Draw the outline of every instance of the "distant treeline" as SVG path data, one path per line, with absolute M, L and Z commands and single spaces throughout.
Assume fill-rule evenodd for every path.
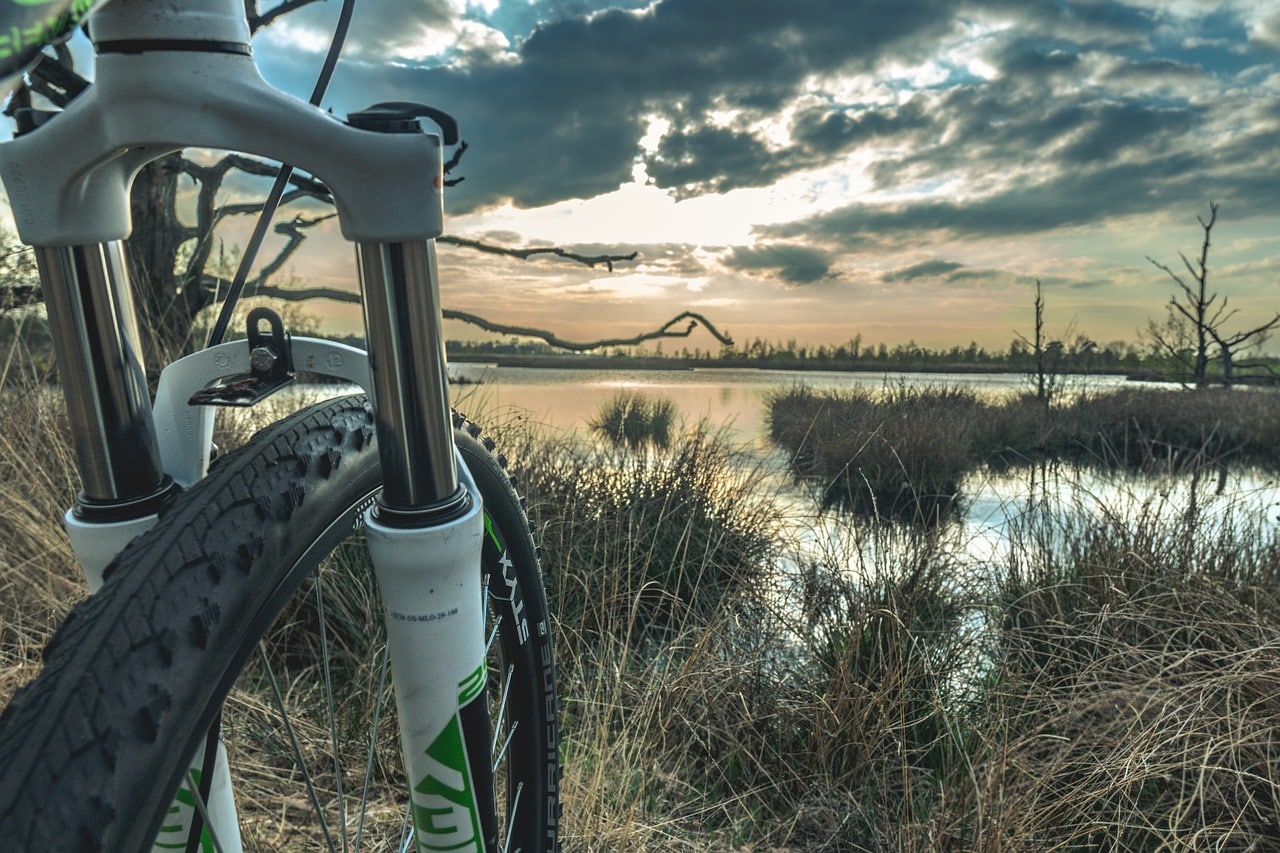
M 1055 373 L 1116 374 L 1147 378 L 1180 379 L 1179 362 L 1149 346 L 1119 341 L 1101 345 L 1084 337 L 1068 342 L 1050 341 L 1038 357 L 1028 342 L 1015 337 L 1007 349 L 989 349 L 973 342 L 944 349 L 931 349 L 912 341 L 891 346 L 884 343 L 866 345 L 859 335 L 840 345 L 807 345 L 792 339 L 784 342 L 756 339 L 716 349 L 663 346 L 616 348 L 589 356 L 563 356 L 567 358 L 591 359 L 594 367 L 603 358 L 622 360 L 662 360 L 689 366 L 762 367 L 801 369 L 1035 372 L 1038 363 Z M 510 339 L 503 341 L 447 341 L 450 356 L 528 359 L 532 362 L 565 354 L 540 341 Z M 1260 358 L 1274 370 L 1280 371 L 1280 358 Z

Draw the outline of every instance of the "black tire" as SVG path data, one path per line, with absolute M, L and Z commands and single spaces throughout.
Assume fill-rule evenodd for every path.
M 393 703 L 382 709 L 369 695 L 385 696 L 378 658 L 382 620 L 371 572 L 337 565 L 364 548 L 347 549 L 361 511 L 381 488 L 373 417 L 363 396 L 321 403 L 263 430 L 182 496 L 151 531 L 137 540 L 112 564 L 103 590 L 77 607 L 46 648 L 46 667 L 0 714 L 0 835 L 13 850 L 120 851 L 148 849 L 187 771 L 186 765 L 219 714 L 235 780 L 246 849 L 322 849 L 329 829 L 337 835 L 338 811 L 327 806 L 306 816 L 307 792 L 275 768 L 290 754 L 285 735 L 266 724 L 268 669 L 274 671 L 289 704 L 305 709 L 293 725 L 305 734 L 325 705 L 337 709 L 329 727 L 339 735 L 368 733 L 371 703 L 385 728 L 373 748 L 375 804 L 359 822 L 363 849 L 387 849 L 400 831 L 409 791 L 402 779 Z M 486 529 L 483 561 L 497 630 L 490 667 L 491 695 L 509 677 L 504 721 L 494 720 L 503 743 L 516 720 L 498 777 L 501 839 L 511 827 L 511 850 L 556 851 L 559 782 L 557 712 L 549 623 L 537 560 L 526 517 L 503 465 L 478 438 L 478 429 L 456 417 L 456 441 L 485 501 Z M 366 787 L 365 745 L 358 747 L 358 767 L 324 771 L 321 802 L 348 801 Z M 309 680 L 322 661 L 339 687 L 317 702 Z M 346 597 L 321 606 L 312 602 L 312 592 L 340 588 Z M 333 650 L 323 657 L 315 648 L 319 625 Z M 284 801 L 258 807 L 265 793 L 279 793 Z M 309 751 L 331 753 L 327 739 Z M 516 820 L 504 816 L 518 796 Z M 354 836 L 356 820 L 340 819 Z M 346 779 L 341 799 L 333 780 Z M 329 578 L 343 570 L 341 587 Z

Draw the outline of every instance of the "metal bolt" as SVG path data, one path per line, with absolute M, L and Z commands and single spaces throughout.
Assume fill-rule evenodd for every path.
M 280 358 L 275 351 L 269 347 L 265 346 L 252 348 L 249 361 L 252 372 L 261 374 L 270 373 L 273 369 Z

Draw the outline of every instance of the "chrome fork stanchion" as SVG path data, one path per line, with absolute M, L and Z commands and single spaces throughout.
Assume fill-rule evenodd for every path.
M 358 244 L 357 253 L 364 304 L 379 443 L 385 482 L 380 508 L 386 522 L 403 516 L 404 526 L 420 526 L 435 517 L 462 512 L 466 493 L 460 489 L 452 439 L 434 240 L 423 240 L 399 243 Z M 414 516 L 421 516 L 417 524 L 410 523 Z
M 117 521 L 154 513 L 171 486 L 162 469 L 141 350 L 141 341 L 120 242 L 82 246 L 36 248 L 36 253 L 62 387 L 66 398 L 74 446 L 82 477 L 83 490 L 77 501 L 76 515 L 87 520 Z
M 79 246 L 36 247 L 36 258 L 82 486 L 73 507 L 64 515 L 67 531 L 91 592 L 101 588 L 104 569 L 133 537 L 150 527 L 171 486 L 162 469 L 141 354 L 141 344 L 121 244 L 113 241 Z

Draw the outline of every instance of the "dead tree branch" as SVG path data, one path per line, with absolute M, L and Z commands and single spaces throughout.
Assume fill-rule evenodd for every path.
M 312 227 L 324 221 L 336 217 L 338 213 L 335 212 L 312 218 L 297 216 L 290 221 L 277 223 L 273 228 L 276 233 L 287 237 L 287 244 L 280 249 L 272 260 L 262 267 L 257 277 L 258 282 L 266 281 L 283 267 L 286 262 L 296 251 L 305 239 L 304 229 Z
M 465 140 L 460 140 L 449 160 L 443 164 L 442 171 L 444 175 L 449 175 L 453 169 L 457 167 L 469 146 Z M 449 178 L 444 181 L 445 187 L 451 187 L 456 186 L 465 180 L 465 177 Z
M 587 342 L 568 341 L 549 331 L 530 327 L 514 326 L 495 323 L 473 314 L 449 309 L 444 309 L 443 318 L 458 320 L 491 332 L 539 339 L 554 347 L 575 352 L 582 352 L 609 347 L 638 345 L 651 340 L 671 338 L 687 338 L 700 325 L 721 343 L 727 346 L 734 344 L 732 338 L 719 330 L 703 316 L 695 312 L 685 311 L 668 321 L 656 330 L 625 338 L 610 338 Z M 686 319 L 688 323 L 682 328 L 675 328 Z
M 577 262 L 591 268 L 604 264 L 610 272 L 614 271 L 614 263 L 632 261 L 638 256 L 638 252 L 622 255 L 613 255 L 607 254 L 588 256 L 568 251 L 560 247 L 536 247 L 520 249 L 493 245 L 470 239 L 444 235 L 437 238 L 437 242 L 467 248 L 486 253 L 526 260 L 535 255 L 550 255 Z
M 317 1 L 318 0 L 284 0 L 276 6 L 264 12 L 259 13 L 257 0 L 245 0 L 246 16 L 252 33 L 269 26 L 280 18 Z
M 1280 312 L 1264 324 L 1229 335 L 1222 327 L 1239 312 L 1229 308 L 1229 297 L 1209 292 L 1207 288 L 1208 269 L 1207 262 L 1211 240 L 1211 233 L 1218 215 L 1218 204 L 1210 202 L 1210 218 L 1196 217 L 1204 233 L 1200 253 L 1195 263 L 1179 251 L 1179 256 L 1191 279 L 1190 283 L 1179 273 L 1148 256 L 1149 262 L 1167 274 L 1177 286 L 1179 292 L 1170 297 L 1167 309 L 1169 317 L 1163 330 L 1151 323 L 1151 333 L 1158 346 L 1168 355 L 1179 361 L 1190 355 L 1192 363 L 1191 377 L 1198 388 L 1206 385 L 1210 342 L 1217 345 L 1222 364 L 1224 385 L 1230 387 L 1233 382 L 1239 352 L 1264 340 L 1268 334 L 1280 324 Z
M 15 309 L 40 304 L 43 300 L 42 292 L 39 287 L 28 285 L 17 285 L 0 287 L 0 314 Z
M 674 317 L 659 328 L 630 337 L 601 339 L 594 341 L 569 341 L 549 331 L 530 327 L 497 323 L 471 313 L 450 309 L 443 309 L 443 318 L 467 323 L 483 330 L 499 334 L 539 339 L 551 346 L 571 352 L 583 352 L 615 346 L 635 346 L 651 340 L 689 337 L 697 327 L 702 326 L 723 345 L 731 346 L 734 340 L 699 313 L 686 311 Z M 360 304 L 360 295 L 351 291 L 327 287 L 284 288 L 265 284 L 257 290 L 257 295 L 291 300 L 314 299 L 326 299 L 349 304 Z M 688 321 L 681 329 L 680 323 Z

